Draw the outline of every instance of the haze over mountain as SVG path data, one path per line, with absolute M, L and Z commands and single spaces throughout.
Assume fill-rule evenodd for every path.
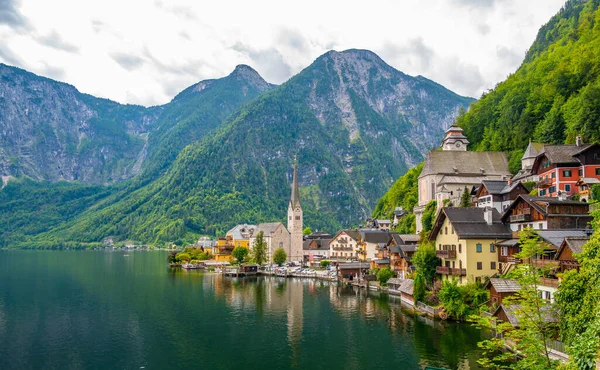
M 445 128 L 451 124 L 461 107 L 466 108 L 473 99 L 462 97 L 423 77 L 411 77 L 389 66 L 373 53 L 365 50 L 350 50 L 343 52 L 329 51 L 285 84 L 272 88 L 248 67 L 240 67 L 230 76 L 243 75 L 253 88 L 252 95 L 266 91 L 221 123 L 237 104 L 229 103 L 230 109 L 215 108 L 223 99 L 215 92 L 210 103 L 205 97 L 202 104 L 184 100 L 200 92 L 209 91 L 216 83 L 201 83 L 188 88 L 167 105 L 149 110 L 160 110 L 151 124 L 144 165 L 152 175 L 119 188 L 111 197 L 82 212 L 81 216 L 42 237 L 48 240 L 72 240 L 84 242 L 97 242 L 108 236 L 147 242 L 164 242 L 178 238 L 222 232 L 235 223 L 282 219 L 289 194 L 289 178 L 294 155 L 298 156 L 300 181 L 307 223 L 317 229 L 347 226 L 360 222 L 391 183 L 409 167 L 421 161 L 425 152 L 436 145 Z M 227 85 L 214 91 L 227 92 L 228 101 L 243 103 L 245 98 L 231 99 L 229 92 L 240 88 Z M 160 176 L 161 171 L 182 147 L 191 142 L 196 142 L 181 151 L 176 161 Z

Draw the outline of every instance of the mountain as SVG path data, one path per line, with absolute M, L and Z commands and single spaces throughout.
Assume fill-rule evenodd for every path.
M 530 138 L 537 142 L 556 144 L 561 143 L 573 143 L 579 134 L 585 142 L 600 142 L 600 0 L 580 1 L 571 0 L 546 24 L 539 31 L 522 64 L 517 71 L 471 105 L 469 111 L 458 117 L 457 121 L 470 141 L 470 150 L 507 151 L 510 157 L 509 165 L 514 173 L 520 168 L 520 160 Z M 373 217 L 390 217 L 396 205 L 410 211 L 416 205 L 417 179 L 422 169 L 418 167 L 412 169 L 398 180 L 380 200 L 373 212 Z M 406 232 L 412 225 L 401 225 Z
M 180 150 L 187 145 L 199 139 L 225 121 L 227 117 L 244 104 L 272 87 L 248 66 L 239 66 L 227 77 L 199 82 L 180 93 L 168 104 L 158 107 L 147 108 L 139 106 L 121 104 L 81 93 L 73 86 L 35 75 L 20 69 L 0 64 L 0 175 L 4 177 L 26 176 L 33 179 L 53 182 L 63 180 L 95 184 L 109 184 L 129 179 L 142 172 L 155 175 L 173 161 Z
M 365 50 L 349 50 L 342 52 L 331 51 L 318 58 L 315 62 L 285 83 L 264 93 L 241 109 L 216 131 L 202 140 L 184 148 L 163 176 L 109 204 L 95 206 L 73 222 L 64 225 L 41 237 L 45 242 L 63 239 L 84 242 L 99 241 L 109 236 L 115 239 L 130 239 L 148 243 L 161 243 L 182 238 L 190 240 L 200 234 L 220 234 L 236 223 L 283 220 L 290 192 L 291 167 L 295 155 L 298 160 L 298 172 L 306 223 L 314 229 L 335 230 L 340 227 L 354 225 L 362 221 L 391 183 L 411 166 L 422 161 L 427 150 L 437 145 L 440 137 L 462 108 L 466 108 L 472 99 L 459 96 L 424 77 L 410 77 L 389 66 L 373 53 Z
M 511 170 L 517 169 L 520 158 L 530 139 L 539 142 L 552 143 L 574 143 L 576 136 L 582 136 L 585 142 L 600 142 L 600 66 L 600 0 L 570 0 L 547 24 L 542 27 L 518 70 L 472 105 L 471 109 L 457 120 L 475 149 L 512 151 Z

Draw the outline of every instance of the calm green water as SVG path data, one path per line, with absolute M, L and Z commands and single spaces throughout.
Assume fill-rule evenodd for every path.
M 158 252 L 104 252 L 0 251 L 0 369 L 158 369 L 181 368 L 218 369 L 418 369 L 425 364 L 456 369 L 478 369 L 475 362 L 480 353 L 476 345 L 481 333 L 468 325 L 437 323 L 407 314 L 394 298 L 372 296 L 318 281 L 272 278 L 232 279 L 209 273 L 174 271 L 165 266 L 166 253 Z

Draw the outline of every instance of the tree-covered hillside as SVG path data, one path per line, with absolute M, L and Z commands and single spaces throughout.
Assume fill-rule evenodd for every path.
M 472 144 L 472 149 L 481 150 L 512 151 L 526 148 L 529 139 L 546 143 L 573 143 L 578 135 L 586 142 L 600 142 L 600 21 L 599 0 L 571 0 L 566 3 L 562 10 L 541 28 L 523 63 L 518 70 L 472 105 L 469 111 L 457 120 Z

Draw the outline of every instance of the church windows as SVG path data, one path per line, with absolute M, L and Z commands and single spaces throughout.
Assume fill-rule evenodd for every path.
M 298 215 L 296 215 L 295 218 L 296 220 L 300 220 L 300 216 Z

